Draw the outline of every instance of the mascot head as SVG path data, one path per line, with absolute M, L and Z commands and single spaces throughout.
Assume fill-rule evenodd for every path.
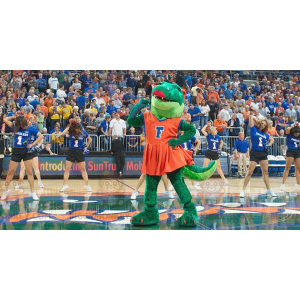
M 174 118 L 181 117 L 184 107 L 184 97 L 183 92 L 179 85 L 166 82 L 163 82 L 154 88 L 152 92 L 151 103 L 151 111 L 154 115 L 160 119 L 167 118 Z

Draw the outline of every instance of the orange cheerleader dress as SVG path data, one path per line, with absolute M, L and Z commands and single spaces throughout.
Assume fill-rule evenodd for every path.
M 180 145 L 173 148 L 167 144 L 170 139 L 177 139 L 179 128 L 182 121 L 181 118 L 166 119 L 161 121 L 154 115 L 150 111 L 143 113 L 146 140 L 146 144 L 144 149 L 142 174 L 145 174 L 155 176 L 160 176 L 173 171 L 186 165 L 193 165 L 194 163 L 192 156 L 192 151 L 183 149 Z

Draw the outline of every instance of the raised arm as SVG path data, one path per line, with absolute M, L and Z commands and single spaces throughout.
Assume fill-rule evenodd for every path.
M 10 120 L 14 120 L 16 117 L 17 116 L 12 116 L 10 117 L 5 117 L 3 120 L 8 126 L 12 128 L 13 126 L 13 122 Z
M 61 136 L 65 136 L 65 135 L 69 134 L 69 127 L 71 126 L 68 125 L 61 134 Z
M 141 109 L 146 107 L 150 104 L 150 100 L 142 99 L 134 106 L 130 112 L 127 122 L 130 126 L 137 127 L 143 126 L 144 124 L 143 116 L 139 114 L 141 110 Z
M 206 129 L 208 125 L 207 124 L 201 129 L 201 133 L 205 136 L 208 136 L 208 132 L 207 134 Z

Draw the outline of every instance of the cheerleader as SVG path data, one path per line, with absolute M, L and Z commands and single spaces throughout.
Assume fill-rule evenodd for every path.
M 300 128 L 297 123 L 295 126 L 288 127 L 285 131 L 287 135 L 286 140 L 287 149 L 286 156 L 286 164 L 281 185 L 280 190 L 284 190 L 285 188 L 285 182 L 289 174 L 289 172 L 293 162 L 294 162 L 295 168 L 295 173 L 297 178 L 299 176 L 300 166 L 300 149 L 299 144 L 300 132 Z
M 223 142 L 221 138 L 217 133 L 217 131 L 215 127 L 210 126 L 208 125 L 210 124 L 206 124 L 201 130 L 202 134 L 206 137 L 208 146 L 207 148 L 208 148 L 205 152 L 205 157 L 203 167 L 204 167 L 208 166 L 211 160 L 217 161 L 217 171 L 220 176 L 224 181 L 224 185 L 228 185 L 228 180 L 226 179 L 222 170 L 219 158 L 219 153 L 217 152 L 221 151 L 221 150 L 223 146 Z M 206 130 L 208 126 L 209 126 L 208 134 Z
M 65 136 L 65 135 L 69 134 L 70 141 L 70 145 L 68 151 L 66 159 L 66 167 L 64 175 L 64 180 L 62 188 L 61 187 L 60 192 L 62 192 L 68 189 L 68 182 L 70 170 L 73 164 L 77 162 L 80 168 L 81 173 L 83 178 L 85 182 L 85 186 L 84 187 L 88 192 L 92 192 L 92 190 L 88 183 L 88 176 L 86 171 L 86 167 L 84 154 L 88 152 L 88 148 L 92 141 L 91 137 L 88 134 L 82 127 L 81 124 L 77 123 L 73 120 L 70 120 L 70 125 L 62 132 L 61 136 Z M 87 144 L 84 148 L 84 139 L 87 138 Z
M 36 146 L 43 138 L 42 134 L 35 128 L 31 126 L 28 126 L 27 121 L 24 116 L 12 116 L 10 117 L 4 118 L 4 122 L 10 127 L 14 129 L 14 145 L 7 175 L 5 183 L 5 190 L 2 194 L 1 200 L 5 200 L 10 193 L 9 190 L 9 185 L 13 178 L 15 172 L 20 162 L 21 162 L 23 159 L 31 191 L 29 195 L 34 200 L 40 200 L 34 191 L 34 179 L 32 169 L 32 153 L 29 153 L 28 150 Z M 37 138 L 34 141 L 29 143 L 29 141 L 33 136 Z M 12 120 L 16 120 L 13 124 Z
M 258 121 L 253 115 L 253 110 L 249 117 L 250 136 L 251 140 L 250 162 L 247 174 L 244 180 L 243 189 L 240 194 L 240 197 L 243 198 L 245 197 L 245 190 L 256 167 L 258 162 L 261 168 L 264 182 L 267 188 L 267 194 L 273 197 L 277 197 L 277 195 L 271 190 L 268 173 L 268 154 L 267 147 L 269 147 L 274 143 L 274 139 L 267 133 L 269 125 L 267 118 L 260 118 Z
M 201 145 L 201 141 L 195 137 L 193 137 L 193 138 L 185 143 L 181 144 L 181 147 L 185 149 L 186 150 L 193 151 L 196 154 Z M 198 185 L 199 183 L 196 184 L 192 179 L 191 181 L 192 185 L 191 186 L 192 189 L 195 189 L 199 191 L 201 190 L 201 187 Z M 184 133 L 183 131 L 179 131 L 179 137 Z M 170 187 L 169 190 L 173 190 L 174 189 L 172 185 L 170 183 Z M 195 143 L 195 148 L 192 150 L 192 143 Z
M 44 188 L 44 186 L 41 180 L 41 177 L 39 169 L 38 150 L 38 148 L 42 145 L 43 139 L 38 143 L 38 144 L 36 149 L 32 152 L 32 161 L 33 169 L 38 181 L 38 185 L 40 188 Z M 21 163 L 19 177 L 19 181 L 15 188 L 18 189 L 22 187 L 23 187 L 23 181 L 25 174 L 25 165 L 23 160 Z

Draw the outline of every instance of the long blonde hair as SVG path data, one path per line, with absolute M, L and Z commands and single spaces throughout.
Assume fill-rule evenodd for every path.
M 269 120 L 267 118 L 263 118 L 255 121 L 255 126 L 260 130 L 262 123 L 263 122 L 267 123 L 266 124 L 265 128 L 261 130 L 264 133 L 266 133 L 271 125 Z

